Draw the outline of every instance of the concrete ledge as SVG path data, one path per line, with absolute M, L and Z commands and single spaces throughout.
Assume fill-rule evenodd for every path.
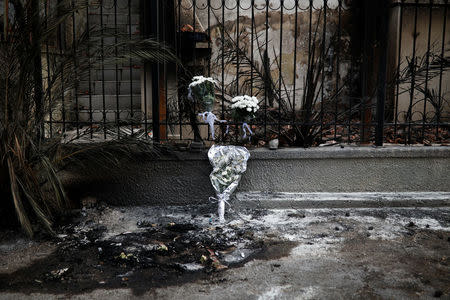
M 364 147 L 346 146 L 342 148 L 338 147 L 308 148 L 306 149 L 300 148 L 289 148 L 272 151 L 265 149 L 259 149 L 251 150 L 251 159 L 256 160 L 267 160 L 278 159 L 282 160 L 313 159 L 327 159 L 331 158 L 336 159 L 340 158 L 344 159 L 359 158 L 416 158 L 437 157 L 446 158 L 450 157 L 450 147 L 422 147 L 412 146 L 370 147 Z
M 387 147 L 383 148 L 365 147 L 347 147 L 343 148 L 334 148 L 292 149 L 277 150 L 272 153 L 268 150 L 258 150 L 252 151 L 252 157 L 247 171 L 240 185 L 240 191 L 289 192 L 375 192 L 450 191 L 450 147 Z
M 450 193 L 442 192 L 413 192 L 391 193 L 294 193 L 273 193 L 251 192 L 241 192 L 236 194 L 237 202 L 233 202 L 239 207 L 272 209 L 279 208 L 358 208 L 381 207 L 445 207 L 450 206 Z
M 326 159 L 331 158 L 335 159 L 340 158 L 346 159 L 355 158 L 422 158 L 433 157 L 450 158 L 450 147 L 442 146 L 433 147 L 413 146 L 397 146 L 377 147 L 369 146 L 365 147 L 353 146 L 338 147 L 334 146 L 332 147 L 308 148 L 283 148 L 276 150 L 270 150 L 266 148 L 250 149 L 251 156 L 249 160 L 287 160 L 310 159 Z M 162 156 L 159 160 L 168 161 L 202 161 L 207 160 L 207 150 L 201 153 L 181 152 L 175 152 L 171 155 Z
M 450 192 L 450 147 L 386 147 L 382 148 L 366 147 L 340 147 L 300 149 L 283 149 L 272 151 L 265 149 L 252 150 L 248 168 L 241 181 L 238 191 L 243 192 L 260 191 L 268 193 L 286 192 L 301 193 L 327 192 L 332 193 L 347 192 L 398 192 L 433 191 Z M 176 205 L 190 203 L 203 203 L 215 193 L 210 184 L 209 175 L 212 169 L 207 159 L 206 152 L 196 154 L 181 152 L 154 161 L 136 153 L 136 159 L 132 161 L 123 161 L 119 167 L 110 167 L 96 166 L 70 170 L 64 172 L 63 180 L 67 187 L 71 198 L 75 201 L 87 197 L 93 197 L 114 205 L 135 205 L 158 204 Z

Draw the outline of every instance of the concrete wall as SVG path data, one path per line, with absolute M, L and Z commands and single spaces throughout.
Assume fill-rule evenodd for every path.
M 268 38 L 269 43 L 267 47 L 268 55 L 271 64 L 270 71 L 274 82 L 278 82 L 279 75 L 278 64 L 281 63 L 281 71 L 288 94 L 282 98 L 292 97 L 295 93 L 297 99 L 301 99 L 307 69 L 309 42 L 309 0 L 302 0 L 298 2 L 299 6 L 296 13 L 294 0 L 286 0 L 282 9 L 279 1 L 269 1 L 269 7 L 266 13 L 266 0 L 255 0 L 253 20 L 250 0 L 239 1 L 240 7 L 238 11 L 236 0 L 225 0 L 224 16 L 222 16 L 222 0 L 211 0 L 211 10 L 207 9 L 206 0 L 197 0 L 195 12 L 201 25 L 207 30 L 209 24 L 212 43 L 212 75 L 220 80 L 222 76 L 221 61 L 217 59 L 221 51 L 222 34 L 220 24 L 224 25 L 226 36 L 235 41 L 239 40 L 240 49 L 250 57 L 252 40 L 252 22 L 254 22 L 253 43 L 253 59 L 262 71 L 264 46 L 258 51 L 258 45 L 264 45 L 266 40 L 266 16 L 268 21 Z M 343 0 L 341 20 L 340 65 L 340 79 L 346 78 L 351 63 L 347 60 L 349 48 L 349 22 L 350 10 Z M 314 0 L 311 12 L 312 43 L 316 43 L 318 55 L 320 51 L 320 41 L 322 40 L 324 17 L 323 7 L 324 1 Z M 326 48 L 328 46 L 333 35 L 337 35 L 339 21 L 338 19 L 339 5 L 337 0 L 327 0 L 327 20 L 325 28 Z M 331 97 L 335 91 L 335 68 L 336 60 L 335 53 L 336 49 L 332 48 L 329 51 L 325 68 L 326 80 L 324 91 L 324 99 Z M 226 67 L 224 71 L 224 83 L 229 84 L 236 76 L 236 67 L 231 63 L 225 63 Z M 252 93 L 262 100 L 265 91 L 259 89 L 256 82 Z M 231 96 L 237 96 L 236 87 L 229 86 L 225 92 Z M 242 85 L 239 88 L 239 94 L 250 94 L 250 88 Z M 241 75 L 239 79 L 241 83 L 251 79 Z M 300 110 L 302 101 L 296 101 L 295 108 Z M 314 39 L 314 32 L 317 27 L 317 37 Z M 193 6 L 186 5 L 184 11 Z M 192 23 L 192 17 L 186 20 Z M 297 30 L 297 39 L 295 39 L 295 30 Z M 189 0 L 185 0 L 186 3 L 193 2 Z M 280 52 L 280 42 L 283 46 Z M 239 38 L 235 33 L 239 31 Z M 208 16 L 210 16 L 210 20 L 208 24 Z M 294 52 L 296 56 L 294 63 Z M 277 58 L 282 60 L 277 62 Z M 241 62 L 241 72 L 243 67 Z M 294 91 L 294 81 L 296 90 Z
M 239 187 L 239 191 L 286 192 L 376 192 L 429 191 L 450 191 L 450 147 L 404 147 L 382 148 L 362 147 L 358 148 L 346 147 L 347 148 L 284 149 L 273 151 L 265 149 L 251 150 L 251 159 Z M 65 171 L 63 175 L 63 179 L 68 189 L 69 195 L 73 201 L 89 197 L 116 205 L 157 204 L 178 204 L 207 202 L 209 196 L 215 196 L 209 180 L 210 166 L 205 153 L 195 154 L 182 152 L 170 157 L 163 157 L 155 161 L 137 158 L 134 162 L 124 161 L 120 166 L 108 168 L 96 165 L 82 169 Z

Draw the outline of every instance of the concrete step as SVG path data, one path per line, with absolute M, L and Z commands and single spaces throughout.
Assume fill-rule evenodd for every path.
M 383 207 L 441 207 L 450 206 L 450 192 L 375 192 L 331 193 L 327 192 L 313 193 L 287 193 L 279 192 L 275 193 L 253 192 L 241 192 L 236 194 L 237 201 L 233 203 L 240 207 L 272 209 L 278 208 L 282 209 L 289 208 L 348 208 Z
M 115 95 L 105 95 L 105 97 L 102 95 L 92 95 L 90 98 L 89 95 L 84 95 L 78 96 L 78 104 L 80 109 L 88 109 L 92 108 L 94 110 L 102 110 L 103 108 L 108 109 L 117 109 L 117 102 L 118 102 L 120 110 L 125 109 L 130 109 L 131 101 L 131 97 L 133 100 L 133 109 L 139 110 L 141 106 L 141 99 L 140 94 L 135 94 L 131 95 L 129 94 L 127 95 L 118 95 L 118 97 Z M 89 101 L 91 101 L 92 107 L 89 107 Z M 105 102 L 105 107 L 103 107 L 103 98 Z
M 109 81 L 104 81 L 104 86 L 105 94 L 115 95 L 118 91 L 119 94 L 130 94 L 139 95 L 141 91 L 140 80 L 132 81 L 127 80 L 123 81 L 119 81 L 117 85 L 115 81 L 111 80 Z M 103 92 L 103 81 L 91 81 L 91 93 L 94 95 L 101 95 Z M 89 81 L 81 81 L 77 92 L 81 95 L 87 95 L 89 92 Z M 133 72 L 141 72 L 138 70 L 133 70 Z

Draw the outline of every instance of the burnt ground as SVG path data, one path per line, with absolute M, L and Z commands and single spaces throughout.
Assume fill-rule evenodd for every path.
M 143 296 L 166 299 L 180 298 L 189 299 L 209 298 L 228 299 L 331 298 L 450 298 L 450 208 L 311 209 L 259 210 L 239 209 L 240 213 L 230 212 L 227 217 L 228 223 L 221 225 L 216 222 L 213 205 L 174 207 L 133 207 L 123 208 L 102 206 L 75 211 L 57 226 L 57 238 L 39 237 L 32 241 L 15 232 L 5 231 L 0 234 L 0 298 L 16 299 L 26 297 L 47 299 L 61 297 L 118 299 Z

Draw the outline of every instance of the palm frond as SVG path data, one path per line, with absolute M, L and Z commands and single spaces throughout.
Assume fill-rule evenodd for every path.
M 7 211 L 8 214 L 15 213 L 20 224 L 29 235 L 33 234 L 33 223 L 38 222 L 51 233 L 53 216 L 69 205 L 64 186 L 59 177 L 59 172 L 69 164 L 78 163 L 82 165 L 87 162 L 115 167 L 123 157 L 132 158 L 137 151 L 147 156 L 157 157 L 160 150 L 155 148 L 151 142 L 134 137 L 122 138 L 117 141 L 87 145 L 66 143 L 60 136 L 52 139 L 41 139 L 41 125 L 46 115 L 54 111 L 65 95 L 72 93 L 82 79 L 94 69 L 105 63 L 117 64 L 132 61 L 158 62 L 179 62 L 170 47 L 152 39 L 131 39 L 127 36 L 93 27 L 85 29 L 76 39 L 63 50 L 57 49 L 41 54 L 42 47 L 36 46 L 37 41 L 50 44 L 68 19 L 88 5 L 87 0 L 63 0 L 45 14 L 43 10 L 32 10 L 37 0 L 12 0 L 14 15 L 8 34 L 0 43 L 0 64 L 2 68 L 0 75 L 0 171 L 8 175 L 0 185 L 6 187 L 5 194 L 9 195 L 7 201 L 13 204 L 15 212 Z M 101 39 L 112 38 L 116 42 L 102 46 Z M 36 82 L 37 75 L 41 75 L 44 84 Z M 42 84 L 42 97 L 39 89 Z

